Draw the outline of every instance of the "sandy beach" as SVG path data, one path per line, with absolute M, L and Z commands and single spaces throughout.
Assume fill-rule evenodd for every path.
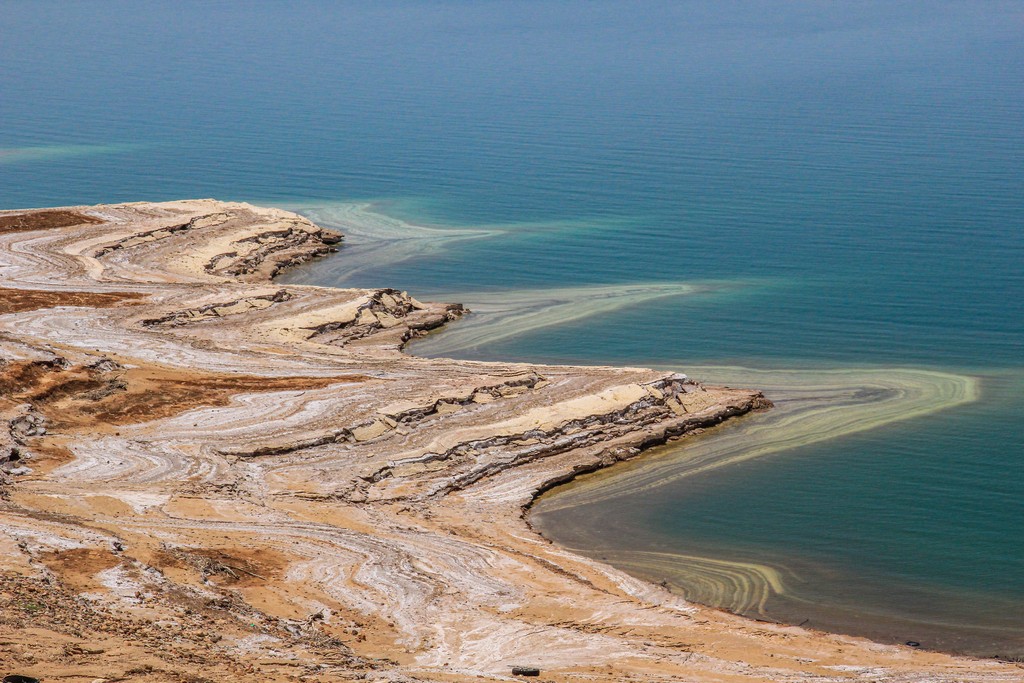
M 513 666 L 536 667 L 546 681 L 1020 681 L 1024 671 L 1020 664 L 964 658 L 756 621 L 691 604 L 662 588 L 550 543 L 528 526 L 523 515 L 538 493 L 574 476 L 641 455 L 647 449 L 771 406 L 758 390 L 705 386 L 679 373 L 635 368 L 553 366 L 419 358 L 403 352 L 404 344 L 466 314 L 458 303 L 426 303 L 395 289 L 333 289 L 272 282 L 282 269 L 335 251 L 344 238 L 291 212 L 211 199 L 0 212 L 0 461 L 4 462 L 0 511 L 0 671 L 66 681 L 514 680 Z

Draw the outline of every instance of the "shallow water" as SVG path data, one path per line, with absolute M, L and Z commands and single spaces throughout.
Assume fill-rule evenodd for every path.
M 649 458 L 594 475 L 544 496 L 533 508 L 532 522 L 550 537 L 574 549 L 655 581 L 664 581 L 689 598 L 755 617 L 868 636 L 886 642 L 918 641 L 929 647 L 990 656 L 1018 657 L 1022 651 L 1024 527 L 1014 523 L 1020 512 L 1019 456 L 1024 445 L 1019 418 L 1024 412 L 1024 372 L 1019 368 L 930 368 L 805 362 L 786 370 L 767 357 L 759 368 L 666 363 L 648 355 L 646 360 L 714 383 L 760 387 L 777 404 L 774 410 L 661 449 Z M 481 358 L 503 355 L 542 361 L 559 355 L 530 353 L 533 345 L 546 336 L 564 339 L 573 351 L 562 360 L 604 360 L 608 357 L 585 355 L 588 348 L 601 348 L 606 335 L 644 335 L 625 326 L 634 310 L 683 303 L 706 296 L 725 306 L 743 296 L 743 289 L 769 284 L 733 282 L 508 290 L 444 297 L 469 303 L 473 315 L 413 345 L 413 353 Z M 345 255 L 294 273 L 295 281 L 323 282 L 324 272 L 346 273 Z M 638 353 L 615 361 L 637 363 Z
M 781 408 L 656 456 L 686 473 L 688 457 L 766 422 L 772 447 L 744 443 L 730 464 L 676 477 L 663 470 L 641 497 L 630 493 L 631 465 L 544 499 L 536 518 L 558 539 L 711 603 L 780 619 L 985 654 L 1024 655 L 1024 467 L 1024 77 L 1023 13 L 1016 2 L 739 2 L 646 3 L 640 12 L 619 3 L 309 2 L 293 3 L 7 2 L 0 11 L 0 207 L 15 207 L 212 196 L 291 206 L 351 236 L 341 255 L 291 274 L 291 281 L 409 288 L 417 297 L 465 301 L 478 313 L 415 346 L 418 353 L 545 361 L 656 365 L 775 392 Z M 834 406 L 809 422 L 784 424 L 786 396 L 823 380 L 820 406 Z M 935 384 L 933 405 L 899 383 L 922 369 L 959 380 Z M 849 398 L 842 393 L 879 370 L 889 384 Z M 871 406 L 906 420 L 886 423 Z

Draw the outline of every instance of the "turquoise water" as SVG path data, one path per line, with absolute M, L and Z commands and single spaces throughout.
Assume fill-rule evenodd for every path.
M 785 590 L 755 608 L 734 607 L 760 616 L 982 654 L 1024 655 L 1024 368 L 1024 11 L 1017 2 L 702 2 L 626 4 L 597 2 L 165 3 L 39 1 L 0 5 L 0 204 L 3 208 L 207 196 L 286 205 L 355 234 L 342 255 L 291 275 L 293 281 L 407 288 L 418 296 L 466 300 L 479 314 L 417 348 L 423 353 L 456 353 L 464 357 L 656 365 L 736 381 L 722 366 L 818 373 L 835 370 L 927 368 L 977 380 L 977 398 L 873 429 L 776 449 L 762 457 L 666 481 L 646 495 L 617 495 L 613 475 L 598 502 L 538 510 L 542 525 L 554 538 L 727 608 L 731 600 L 681 563 L 638 566 L 636 558 L 653 551 L 769 567 L 784 577 Z M 484 232 L 422 233 L 398 258 L 367 247 L 387 224 L 381 214 L 423 226 Z M 790 375 L 773 390 L 781 408 L 801 383 Z M 557 325 L 550 314 L 584 307 L 594 313 Z M 686 463 L 685 448 L 656 456 Z M 825 429 L 831 423 L 804 422 L 803 434 Z

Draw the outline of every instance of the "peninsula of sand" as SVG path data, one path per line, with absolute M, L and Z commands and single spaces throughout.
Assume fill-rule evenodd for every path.
M 3 473 L 0 515 L 0 674 L 20 674 L 48 681 L 453 681 L 512 680 L 514 667 L 533 667 L 547 681 L 1020 681 L 1024 670 L 1013 663 L 966 659 L 744 619 L 687 603 L 671 592 L 549 543 L 528 526 L 523 514 L 539 490 L 769 404 L 757 391 L 702 386 L 679 374 L 632 368 L 549 366 L 417 358 L 403 352 L 404 343 L 465 313 L 459 305 L 424 303 L 393 289 L 332 289 L 273 283 L 279 270 L 332 251 L 343 238 L 287 211 L 208 200 L 0 212 L 0 457 Z

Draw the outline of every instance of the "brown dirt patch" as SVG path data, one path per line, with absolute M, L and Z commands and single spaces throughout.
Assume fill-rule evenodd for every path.
M 93 428 L 98 424 L 123 425 L 170 417 L 199 406 L 227 406 L 234 395 L 245 393 L 318 388 L 349 381 L 363 381 L 365 377 L 339 378 L 321 378 L 299 377 L 276 378 L 210 374 L 189 376 L 179 373 L 145 369 L 131 369 L 121 377 L 126 386 L 125 390 L 96 401 L 81 401 L 72 399 L 61 405 L 54 404 L 57 414 L 52 418 L 54 426 L 69 429 L 77 427 Z M 67 403 L 74 403 L 73 410 L 66 411 Z
M 74 456 L 66 446 L 56 440 L 49 437 L 44 437 L 33 442 L 31 448 L 32 460 L 31 465 L 32 471 L 28 478 L 33 479 L 38 479 L 43 477 L 59 467 L 74 460 Z
M 170 568 L 189 569 L 195 570 L 218 585 L 239 587 L 264 585 L 269 581 L 280 577 L 289 563 L 289 558 L 281 553 L 266 547 L 255 549 L 249 548 L 231 547 L 227 548 L 164 548 L 156 554 L 154 564 L 164 569 Z
M 72 550 L 50 552 L 41 554 L 40 559 L 50 570 L 59 575 L 64 584 L 77 591 L 85 591 L 94 590 L 102 586 L 95 578 L 95 575 L 102 571 L 118 566 L 122 561 L 109 550 L 90 548 L 77 548 Z
M 27 213 L 0 215 L 0 234 L 70 227 L 75 225 L 104 223 L 100 219 L 71 211 L 63 210 L 47 210 Z
M 236 394 L 289 390 L 314 389 L 340 383 L 366 381 L 366 376 L 324 377 L 265 377 L 209 373 L 192 373 L 157 367 L 118 368 L 107 371 L 85 366 L 64 367 L 53 362 L 18 362 L 0 366 L 0 407 L 30 403 L 48 419 L 50 431 L 111 431 L 117 426 L 170 417 L 199 406 L 226 406 Z
M 127 302 L 134 302 L 144 298 L 144 294 L 128 292 L 118 292 L 102 293 L 74 291 L 70 292 L 30 290 L 0 288 L 0 315 L 61 306 L 108 308 Z
M 0 396 L 16 403 L 24 403 L 24 399 L 46 382 L 47 376 L 60 371 L 59 365 L 48 361 L 22 362 L 14 362 L 4 363 L 0 360 Z

